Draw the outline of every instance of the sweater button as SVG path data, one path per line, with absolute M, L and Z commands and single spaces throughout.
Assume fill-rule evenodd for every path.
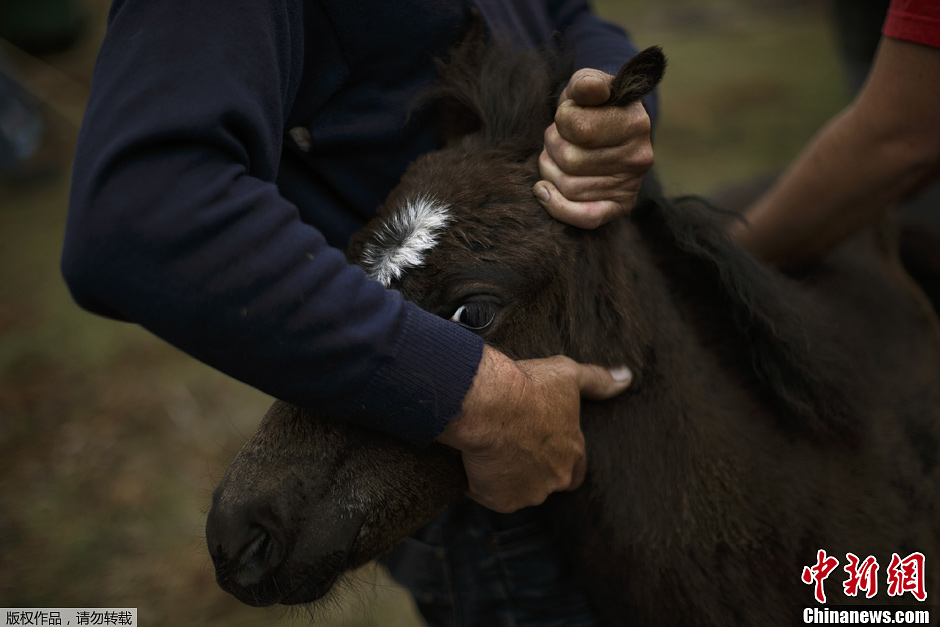
M 312 145 L 312 138 L 308 129 L 302 126 L 298 126 L 289 130 L 288 133 L 289 137 L 293 140 L 297 147 L 304 152 L 310 152 Z

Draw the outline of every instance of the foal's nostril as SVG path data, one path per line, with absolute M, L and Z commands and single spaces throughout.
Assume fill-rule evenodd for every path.
M 257 586 L 273 574 L 282 560 L 283 545 L 278 539 L 278 524 L 267 507 L 263 512 L 251 507 L 221 508 L 213 506 L 207 519 L 206 532 L 209 551 L 216 568 L 217 581 L 222 588 L 228 590 Z
M 258 584 L 261 580 L 275 569 L 279 561 L 277 557 L 276 543 L 272 535 L 263 527 L 259 525 L 252 525 L 249 529 L 248 543 L 237 557 L 237 565 L 234 578 L 239 585 L 246 587 Z

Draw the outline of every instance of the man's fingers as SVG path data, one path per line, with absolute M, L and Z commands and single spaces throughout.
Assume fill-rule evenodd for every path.
M 472 479 L 464 495 L 487 508 L 500 513 L 511 513 L 525 507 L 541 505 L 550 494 L 556 491 L 572 489 L 578 473 L 583 473 L 577 482 L 579 486 L 583 479 L 583 475 L 586 471 L 586 463 L 582 470 L 575 463 L 570 480 L 561 478 L 552 484 L 546 477 L 551 476 L 551 472 L 543 472 L 534 477 L 513 477 L 506 473 L 503 477 L 490 474 L 491 468 L 477 467 L 489 480 L 479 491 Z M 467 466 L 468 475 L 472 469 Z M 581 454 L 580 463 L 585 459 Z M 466 454 L 463 459 L 467 465 Z M 554 468 L 556 472 L 563 469 Z
M 551 124 L 544 133 L 544 150 L 558 168 L 568 175 L 575 176 L 623 176 L 637 170 L 643 173 L 651 167 L 652 154 L 648 154 L 642 142 L 632 141 L 620 145 L 597 148 L 585 148 L 574 144 L 562 137 L 557 130 L 557 125 Z M 543 165 L 540 158 L 540 170 Z
M 601 71 L 592 69 L 582 69 L 575 73 L 570 80 L 564 95 L 571 99 L 579 106 L 597 106 L 606 102 L 610 96 L 610 85 L 613 77 Z
M 651 125 L 648 114 L 642 104 L 638 102 L 625 107 L 581 107 L 573 101 L 569 100 L 561 103 L 556 111 L 554 121 L 561 136 L 573 143 L 584 148 L 596 148 L 618 146 L 638 137 L 648 141 Z
M 586 476 L 587 466 L 587 461 L 586 456 L 582 456 L 575 466 L 572 472 L 572 479 L 570 484 L 567 488 L 568 491 L 572 491 L 581 486 Z
M 500 513 L 511 513 L 525 507 L 541 505 L 551 493 L 558 491 L 574 491 L 583 484 L 587 471 L 587 463 L 586 456 L 582 454 L 577 459 L 571 468 L 571 473 L 569 477 L 558 476 L 559 482 L 554 485 L 546 483 L 528 486 L 515 482 L 503 485 L 503 490 L 494 492 L 488 487 L 488 491 L 478 492 L 472 484 L 468 488 L 465 492 L 466 496 L 487 508 Z
M 553 184 L 547 181 L 540 181 L 533 189 L 533 193 L 550 215 L 562 222 L 583 229 L 595 229 L 625 212 L 620 204 L 610 201 L 594 201 L 582 202 L 570 201 L 561 194 Z
M 646 170 L 638 174 L 629 173 L 576 175 L 566 171 L 553 158 L 547 146 L 540 155 L 538 160 L 539 172 L 542 180 L 553 185 L 568 201 L 582 202 L 607 200 L 621 206 L 623 214 L 632 208 L 642 184 L 642 177 Z

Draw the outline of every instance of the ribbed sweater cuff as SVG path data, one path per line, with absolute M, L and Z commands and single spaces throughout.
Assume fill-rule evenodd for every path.
M 371 379 L 360 398 L 365 405 L 382 408 L 370 420 L 375 422 L 369 426 L 421 446 L 427 445 L 461 412 L 463 400 L 476 373 L 483 351 L 484 340 L 455 324 L 423 311 L 411 303 L 406 303 L 402 326 L 391 355 L 385 359 Z

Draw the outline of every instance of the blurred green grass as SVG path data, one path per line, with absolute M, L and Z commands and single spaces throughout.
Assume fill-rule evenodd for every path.
M 142 624 L 215 625 L 309 624 L 314 618 L 303 611 L 261 610 L 243 606 L 217 588 L 201 534 L 211 489 L 269 404 L 270 398 L 209 369 L 132 325 L 99 319 L 76 308 L 57 271 L 69 188 L 65 173 L 45 185 L 26 187 L 0 183 L 0 565 L 0 606 L 139 607 Z M 638 46 L 661 44 L 670 61 L 661 93 L 661 116 L 655 139 L 657 168 L 671 193 L 707 193 L 784 167 L 816 129 L 848 100 L 823 3 L 816 2 L 670 1 L 604 2 L 598 2 L 598 12 L 628 26 Z M 352 626 L 416 624 L 411 603 L 379 573 L 369 570 L 360 575 L 363 583 L 336 604 L 331 616 L 316 616 L 317 624 Z M 107 3 L 99 0 L 93 5 L 98 19 L 88 39 L 74 51 L 45 61 L 86 86 Z M 51 136 L 63 155 L 70 154 L 77 129 L 50 112 Z
M 666 75 L 660 89 L 661 116 L 654 138 L 656 166 L 670 193 L 710 193 L 737 182 L 783 169 L 816 130 L 848 102 L 850 96 L 840 64 L 826 2 L 743 2 L 734 0 L 647 2 L 597 1 L 598 12 L 628 27 L 637 46 L 660 45 L 669 60 Z

